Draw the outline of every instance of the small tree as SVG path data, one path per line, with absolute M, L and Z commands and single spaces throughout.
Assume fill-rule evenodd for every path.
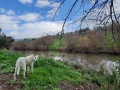
M 11 45 L 14 40 L 13 38 L 9 36 L 9 37 L 5 35 L 1 35 L 0 38 L 0 48 L 4 48 L 9 49 Z

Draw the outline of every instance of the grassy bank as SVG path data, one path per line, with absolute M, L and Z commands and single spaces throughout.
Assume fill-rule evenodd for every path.
M 18 81 L 14 81 L 13 79 L 13 75 L 14 71 L 15 63 L 18 57 L 23 56 L 25 56 L 21 53 L 16 53 L 6 50 L 0 50 L 0 86 L 4 86 L 4 85 L 9 89 L 7 89 L 3 87 L 3 89 L 8 90 L 46 90 L 65 90 L 70 89 L 74 90 L 78 88 L 80 90 L 84 89 L 87 90 L 119 90 L 120 86 L 120 79 L 115 72 L 113 75 L 111 75 L 107 76 L 103 75 L 102 71 L 98 73 L 91 71 L 83 70 L 79 69 L 75 69 L 74 67 L 67 66 L 62 63 L 58 61 L 55 61 L 49 58 L 50 59 L 40 57 L 38 61 L 39 62 L 35 62 L 34 71 L 34 73 L 31 72 L 27 73 L 27 78 L 25 79 L 23 79 L 22 72 L 21 70 L 19 77 L 18 75 L 17 80 Z
M 30 90 L 36 89 L 39 90 L 44 90 L 49 89 L 47 90 L 54 89 L 52 90 L 56 89 L 55 90 L 58 88 L 56 86 L 58 85 L 60 81 L 66 81 L 71 83 L 77 85 L 81 84 L 83 82 L 82 79 L 82 74 L 73 70 L 70 69 L 70 67 L 66 66 L 59 62 L 57 62 L 51 59 L 41 58 L 39 58 L 38 62 L 35 63 L 35 66 L 34 73 L 30 72 L 31 73 L 27 73 L 27 78 L 25 80 L 21 80 L 23 79 L 22 72 L 21 70 L 19 77 L 18 75 L 18 81 L 11 80 L 11 83 L 16 84 L 16 83 L 21 85 L 22 86 L 21 89 Z M 3 50 L 1 51 L 0 52 L 0 65 L 1 63 L 0 72 L 1 74 L 6 73 L 13 73 L 14 71 L 15 63 L 18 57 L 23 56 L 24 56 L 23 54 L 19 53 L 14 53 L 7 50 Z

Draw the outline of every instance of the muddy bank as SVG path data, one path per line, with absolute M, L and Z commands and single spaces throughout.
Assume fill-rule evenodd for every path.
M 22 50 L 16 49 L 15 51 L 55 51 L 60 52 L 73 53 L 84 53 L 97 54 L 107 54 L 116 55 L 120 55 L 120 51 L 119 53 L 117 50 L 110 49 L 106 49 L 102 48 L 103 49 L 99 48 L 95 48 L 97 49 L 93 48 L 89 49 L 91 48 L 80 48 L 78 49 L 62 49 L 48 50 L 26 50 L 28 49 Z M 15 50 L 11 50 L 13 51 Z
M 71 53 L 95 53 L 98 54 L 96 53 L 106 54 L 119 55 L 120 55 L 120 52 L 119 51 L 115 49 L 103 48 L 67 48 L 65 49 L 58 49 L 58 51 L 61 51 Z
M 95 83 L 93 83 L 87 82 L 81 85 L 74 85 L 70 83 L 65 81 L 61 81 L 58 86 L 60 88 L 62 89 L 60 90 L 98 90 L 99 88 L 99 86 Z

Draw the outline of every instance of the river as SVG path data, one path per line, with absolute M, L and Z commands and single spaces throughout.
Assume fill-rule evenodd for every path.
M 93 54 L 83 53 L 85 54 L 77 53 L 67 53 L 63 52 L 47 51 L 24 51 L 23 53 L 27 55 L 29 55 L 35 53 L 33 54 L 37 54 L 41 57 L 42 56 L 48 58 L 53 58 L 54 60 L 58 60 L 64 62 L 64 63 L 69 64 L 75 65 L 79 68 L 83 68 L 92 70 L 99 71 L 102 65 L 103 70 L 104 68 L 104 73 L 107 74 L 112 74 L 112 69 L 115 69 L 119 64 L 114 61 L 115 59 L 115 57 L 119 57 L 120 56 L 116 56 L 108 54 Z

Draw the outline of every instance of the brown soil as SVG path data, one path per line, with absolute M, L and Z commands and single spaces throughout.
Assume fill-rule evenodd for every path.
M 85 83 L 81 85 L 79 85 L 77 86 L 72 84 L 65 81 L 63 81 L 57 86 L 63 90 L 98 90 L 99 88 L 97 84 L 93 83 Z
M 11 83 L 11 82 L 13 79 L 13 73 L 7 73 L 3 74 L 0 74 L 0 90 L 15 90 L 21 87 L 21 86 L 16 84 L 16 85 Z
M 61 81 L 57 87 L 60 88 L 62 89 L 60 90 L 98 90 L 99 88 L 97 84 L 93 83 L 85 83 L 81 85 L 77 86 L 70 83 L 66 81 Z M 4 74 L 0 74 L 0 90 L 15 90 L 20 89 L 23 87 L 21 85 L 17 84 L 14 83 L 14 84 L 10 82 L 13 80 L 13 73 L 6 73 Z

